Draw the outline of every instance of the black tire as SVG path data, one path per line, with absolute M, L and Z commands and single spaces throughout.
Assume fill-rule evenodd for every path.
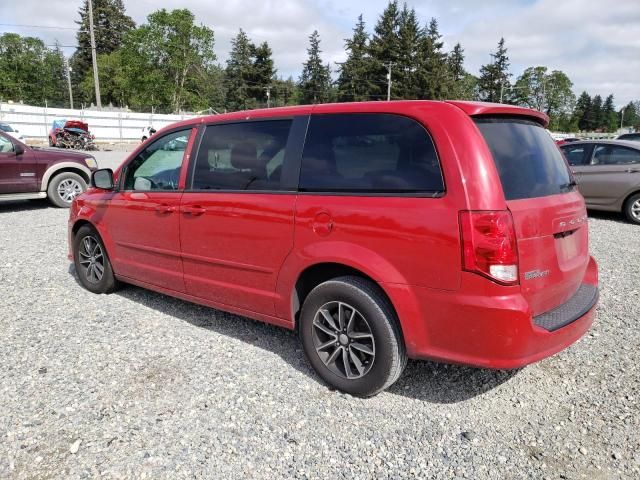
M 387 388 L 397 380 L 406 366 L 407 359 L 406 350 L 394 309 L 379 287 L 374 283 L 356 276 L 344 276 L 327 281 L 314 288 L 305 299 L 300 316 L 299 331 L 304 351 L 311 364 L 321 378 L 328 384 L 342 391 L 355 396 L 366 397 L 372 396 Z M 329 336 L 326 332 L 313 324 L 317 315 L 321 322 L 328 317 L 321 315 L 321 307 L 327 312 L 341 304 L 345 307 L 341 328 L 346 326 L 347 318 L 362 318 L 358 330 L 363 331 L 369 330 L 371 339 L 358 340 L 349 336 L 349 332 L 343 329 L 344 334 Z M 368 342 L 367 347 L 375 355 L 365 354 L 361 342 Z M 336 340 L 325 351 L 317 349 Z M 358 354 L 358 366 L 353 361 L 352 354 Z M 346 368 L 358 378 L 348 378 Z M 332 364 L 331 359 L 336 350 L 340 350 Z M 338 317 L 332 315 L 335 324 L 338 325 Z M 362 333 L 353 332 L 353 334 L 362 337 Z M 352 348 L 357 342 L 358 348 Z M 347 368 L 345 361 L 351 365 Z
M 637 208 L 640 208 L 640 192 L 628 198 L 623 207 L 623 212 L 628 221 L 637 225 L 640 225 L 640 213 Z
M 98 294 L 107 294 L 112 292 L 118 288 L 118 282 L 115 277 L 105 246 L 100 236 L 94 228 L 88 225 L 84 225 L 79 229 L 74 238 L 73 245 L 73 253 L 75 269 L 79 280 L 83 287 L 92 292 Z M 94 266 L 98 264 L 102 265 L 102 272 Z M 93 248 L 96 244 L 98 248 Z M 90 265 L 94 265 L 93 270 Z
M 48 138 L 48 143 L 49 147 L 53 147 L 54 146 L 52 140 L 50 136 Z
M 144 135 L 141 140 L 141 143 L 144 143 L 147 139 L 146 135 L 145 137 Z
M 84 179 L 78 174 L 71 172 L 63 172 L 54 176 L 49 182 L 47 190 L 47 195 L 52 204 L 61 208 L 69 208 L 74 197 L 86 191 L 87 185 Z M 70 185 L 70 189 L 66 189 L 64 185 Z M 64 191 L 64 193 L 60 192 L 61 184 Z M 71 189 L 73 189 L 73 198 L 72 196 Z

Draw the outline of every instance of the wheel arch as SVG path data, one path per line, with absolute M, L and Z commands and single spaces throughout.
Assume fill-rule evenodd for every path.
M 88 168 L 73 162 L 62 162 L 53 165 L 47 169 L 43 175 L 41 183 L 41 191 L 46 191 L 52 179 L 62 173 L 69 172 L 77 174 L 81 176 L 88 186 L 90 182 L 91 172 Z
M 624 198 L 621 204 L 621 209 L 623 212 L 627 205 L 627 203 L 630 199 L 632 197 L 636 195 L 640 194 L 640 187 L 639 187 L 627 194 Z
M 290 306 L 291 310 L 291 318 L 294 324 L 294 328 L 298 327 L 298 320 L 302 305 L 304 301 L 313 288 L 322 283 L 332 279 L 344 276 L 356 276 L 368 281 L 375 287 L 388 302 L 395 316 L 402 336 L 403 336 L 402 327 L 397 310 L 391 298 L 385 290 L 382 285 L 365 272 L 347 264 L 336 262 L 322 262 L 308 266 L 300 272 L 294 285 L 291 292 Z
M 72 232 L 74 239 L 77 234 L 78 230 L 84 226 L 87 225 L 91 227 L 97 231 L 97 229 L 93 223 L 86 219 L 78 219 L 74 224 L 72 228 Z

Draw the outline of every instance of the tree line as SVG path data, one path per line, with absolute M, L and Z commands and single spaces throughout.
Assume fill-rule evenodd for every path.
M 541 66 L 530 67 L 514 80 L 505 39 L 500 39 L 489 63 L 481 66 L 478 77 L 465 70 L 465 51 L 459 42 L 450 52 L 445 50 L 437 18 L 421 24 L 414 9 L 391 0 L 378 19 L 370 35 L 361 14 L 349 39 L 345 39 L 346 60 L 333 66 L 323 61 L 320 35 L 316 30 L 310 35 L 306 58 L 299 79 L 279 77 L 268 42 L 254 43 L 242 28 L 231 42 L 231 50 L 225 65 L 216 62 L 214 30 L 198 23 L 189 9 L 158 10 L 148 15 L 145 23 L 137 26 L 126 13 L 122 0 L 93 0 L 94 25 L 102 104 L 128 107 L 136 111 L 176 112 L 183 111 L 231 111 L 269 106 L 395 99 L 466 99 L 515 104 L 537 109 L 550 115 L 552 129 L 566 131 L 589 130 L 614 131 L 619 127 L 622 111 L 615 111 L 613 95 L 591 97 L 586 91 L 576 98 L 571 80 L 564 72 Z M 5 32 L 0 38 L 0 98 L 56 106 L 68 106 L 67 69 L 59 45 L 47 46 L 39 39 Z M 86 0 L 79 10 L 77 49 L 70 59 L 72 89 L 76 105 L 95 103 L 95 96 L 89 33 L 89 12 Z M 624 106 L 624 124 L 640 127 L 640 101 Z

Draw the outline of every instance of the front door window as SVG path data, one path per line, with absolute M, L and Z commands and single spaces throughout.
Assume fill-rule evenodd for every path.
M 146 148 L 132 161 L 127 165 L 124 180 L 124 190 L 145 191 L 173 191 L 178 189 L 179 176 L 184 154 L 186 150 L 191 129 L 168 134 L 154 142 Z

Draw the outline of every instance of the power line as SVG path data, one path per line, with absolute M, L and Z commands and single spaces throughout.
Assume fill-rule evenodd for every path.
M 77 30 L 82 32 L 86 32 L 86 30 L 82 30 L 77 27 L 64 27 L 58 26 L 40 25 L 18 24 L 0 23 L 0 26 L 9 27 L 32 28 L 48 29 L 67 30 Z
M 83 49 L 89 49 L 92 47 L 85 47 L 77 45 L 70 45 L 52 44 L 44 44 L 45 46 L 50 47 L 68 48 Z

